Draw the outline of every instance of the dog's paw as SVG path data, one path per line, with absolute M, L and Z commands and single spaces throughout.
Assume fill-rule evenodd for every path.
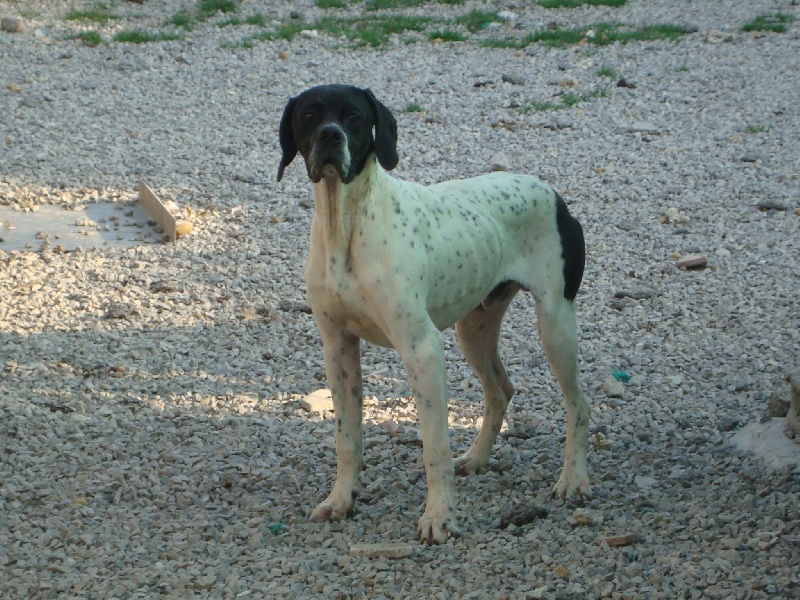
M 552 495 L 554 498 L 565 499 L 569 499 L 577 496 L 582 497 L 591 497 L 591 489 L 588 476 L 585 472 L 583 474 L 579 474 L 573 471 L 569 472 L 565 469 L 562 473 L 559 479 L 553 488 Z
M 467 475 L 475 473 L 484 467 L 485 467 L 488 462 L 488 456 L 486 457 L 479 456 L 469 451 L 454 460 L 455 472 L 459 475 Z
M 454 514 L 449 510 L 432 511 L 426 510 L 418 524 L 418 531 L 421 541 L 429 545 L 436 544 L 443 544 L 452 536 L 454 537 L 460 535 L 460 529 L 457 524 Z
M 313 522 L 336 521 L 343 520 L 354 515 L 355 509 L 355 503 L 352 501 L 348 503 L 336 499 L 332 496 L 319 504 L 309 517 L 309 521 Z

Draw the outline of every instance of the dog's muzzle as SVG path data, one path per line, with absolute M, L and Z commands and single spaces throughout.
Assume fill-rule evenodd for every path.
M 309 176 L 313 183 L 317 183 L 324 176 L 328 166 L 333 166 L 343 183 L 349 183 L 349 174 L 351 163 L 346 134 L 338 125 L 328 124 L 319 128 L 312 142 L 312 146 L 308 161 L 308 168 Z

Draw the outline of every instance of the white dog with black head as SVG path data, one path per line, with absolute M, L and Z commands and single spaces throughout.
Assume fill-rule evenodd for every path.
M 315 208 L 305 280 L 309 302 L 321 334 L 326 372 L 334 403 L 337 474 L 332 492 L 311 514 L 311 520 L 340 520 L 352 514 L 360 487 L 359 474 L 364 465 L 362 451 L 362 377 L 360 363 L 360 339 L 397 350 L 404 362 L 416 404 L 422 437 L 428 492 L 427 506 L 418 524 L 419 537 L 426 543 L 442 543 L 458 532 L 453 472 L 472 473 L 485 466 L 514 390 L 497 351 L 502 318 L 518 290 L 528 290 L 536 300 L 538 326 L 545 352 L 567 402 L 566 462 L 552 493 L 558 497 L 588 495 L 587 452 L 590 409 L 580 387 L 574 301 L 582 278 L 585 252 L 582 228 L 553 189 L 535 177 L 501 173 L 425 186 L 396 179 L 386 173 L 398 164 L 396 122 L 390 111 L 367 90 L 341 85 L 313 87 L 288 102 L 280 126 L 281 161 L 277 180 L 299 151 L 314 188 Z M 483 386 L 486 416 L 477 438 L 466 453 L 453 461 L 448 436 L 447 395 L 442 330 L 455 325 L 460 346 Z

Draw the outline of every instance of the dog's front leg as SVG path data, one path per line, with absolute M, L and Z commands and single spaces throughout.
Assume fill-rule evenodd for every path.
M 359 475 L 363 465 L 362 438 L 362 380 L 360 362 L 360 338 L 338 330 L 324 331 L 321 325 L 324 359 L 329 386 L 331 390 L 336 421 L 335 437 L 337 461 L 337 475 L 333 490 L 327 499 L 318 505 L 311 515 L 310 521 L 341 520 L 354 514 L 355 501 L 360 489 Z
M 425 511 L 418 524 L 418 530 L 421 540 L 429 544 L 446 542 L 449 536 L 459 533 L 455 513 L 454 466 L 450 448 L 448 432 L 447 397 L 443 342 L 441 334 L 431 323 L 431 328 L 420 335 L 409 335 L 400 351 L 408 371 L 409 381 L 414 394 L 423 442 L 423 460 L 427 478 L 428 497 Z

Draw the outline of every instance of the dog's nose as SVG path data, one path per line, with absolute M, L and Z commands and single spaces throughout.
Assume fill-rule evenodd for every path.
M 319 131 L 318 136 L 318 140 L 322 142 L 337 143 L 335 144 L 341 143 L 344 139 L 344 131 L 336 125 L 330 124 L 322 127 Z

